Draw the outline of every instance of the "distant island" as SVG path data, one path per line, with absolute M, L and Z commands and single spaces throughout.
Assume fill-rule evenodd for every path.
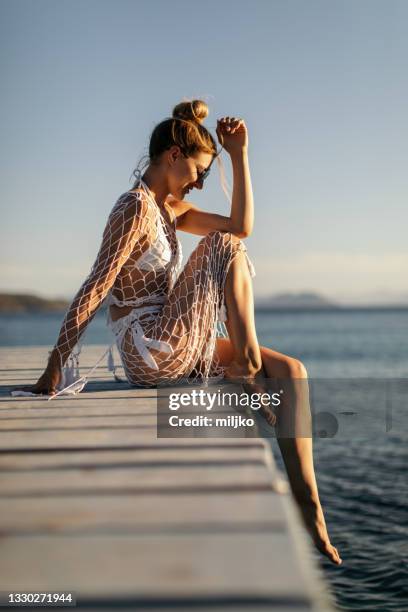
M 0 313 L 6 314 L 20 314 L 51 313 L 64 312 L 68 307 L 70 302 L 66 300 L 57 298 L 51 299 L 29 294 L 22 294 L 0 293 Z M 257 300 L 255 307 L 258 309 L 313 309 L 342 308 L 340 306 L 320 295 L 314 292 L 302 292 L 300 293 L 281 293 L 270 297 Z
M 292 311 L 347 310 L 386 309 L 407 310 L 408 304 L 369 304 L 363 305 L 339 304 L 316 292 L 308 291 L 301 292 L 284 292 L 266 297 L 255 299 L 255 309 L 259 311 L 279 310 Z M 68 300 L 61 298 L 51 299 L 29 294 L 0 293 L 0 314 L 41 314 L 65 312 L 70 304 Z M 99 309 L 101 314 L 106 311 L 107 306 L 103 303 Z
M 286 309 L 290 310 L 301 309 L 341 309 L 342 306 L 315 292 L 307 292 L 291 293 L 287 292 L 274 295 L 267 298 L 259 298 L 256 302 L 255 307 L 260 310 L 279 309 Z
M 52 299 L 42 298 L 34 295 L 26 294 L 18 294 L 0 293 L 0 313 L 5 314 L 22 314 L 45 313 L 62 312 L 66 310 L 69 305 L 69 302 L 63 299 Z

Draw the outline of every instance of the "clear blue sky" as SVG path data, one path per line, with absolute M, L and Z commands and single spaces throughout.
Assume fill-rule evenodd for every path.
M 255 231 L 245 242 L 257 272 L 254 291 L 258 297 L 282 291 L 315 290 L 342 301 L 405 297 L 408 302 L 407 195 L 408 130 L 407 119 L 408 2 L 397 0 L 271 0 L 206 2 L 113 0 L 2 0 L 0 33 L 2 90 L 1 103 L 1 180 L 0 184 L 2 269 L 0 290 L 27 291 L 49 296 L 72 296 L 89 271 L 98 248 L 106 218 L 118 196 L 132 186 L 128 179 L 139 157 L 146 152 L 150 130 L 183 98 L 202 97 L 211 105 L 207 126 L 214 127 L 217 117 L 228 114 L 244 117 L 249 128 L 251 165 L 256 207 Z M 220 188 L 218 170 L 214 170 L 205 190 L 188 198 L 205 209 L 228 213 L 228 204 Z M 186 257 L 198 239 L 180 233 Z

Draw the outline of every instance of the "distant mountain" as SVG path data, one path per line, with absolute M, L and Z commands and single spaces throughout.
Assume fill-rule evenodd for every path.
M 394 307 L 407 308 L 408 304 L 388 304 L 384 302 L 377 304 L 375 302 L 369 303 L 339 303 L 329 299 L 318 293 L 309 291 L 302 292 L 285 292 L 266 297 L 255 299 L 255 306 L 257 310 L 281 309 L 288 310 L 299 310 L 304 309 L 317 310 L 357 308 L 383 308 Z M 65 312 L 71 302 L 64 299 L 49 299 L 29 294 L 0 293 L 0 313 L 5 314 L 23 314 L 42 313 Z M 101 313 L 107 309 L 103 303 L 100 308 Z
M 271 309 L 275 308 L 280 309 L 302 309 L 307 308 L 314 309 L 320 309 L 324 308 L 337 309 L 342 307 L 340 305 L 315 292 L 307 292 L 291 293 L 290 292 L 273 295 L 267 298 L 259 298 L 256 302 L 256 308 L 261 309 Z
M 16 294 L 0 293 L 0 313 L 8 313 L 12 314 L 19 313 L 42 313 L 61 312 L 66 310 L 69 304 L 70 303 L 62 299 L 48 299 L 28 294 Z
M 361 293 L 362 294 L 354 293 L 347 299 L 342 297 L 340 301 L 341 305 L 349 306 L 366 307 L 388 308 L 397 307 L 408 307 L 408 292 L 400 291 L 393 291 L 386 289 L 374 291 Z

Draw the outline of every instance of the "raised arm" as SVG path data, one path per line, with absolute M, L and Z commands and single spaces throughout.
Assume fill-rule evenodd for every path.
M 110 215 L 104 231 L 100 248 L 95 261 L 88 276 L 83 283 L 75 296 L 64 318 L 57 341 L 51 353 L 47 367 L 44 373 L 37 383 L 29 390 L 33 392 L 54 394 L 56 387 L 60 381 L 62 368 L 86 328 L 114 283 L 119 271 L 135 248 L 136 242 L 142 244 L 146 229 L 146 221 L 148 217 L 145 210 L 147 206 L 146 201 L 135 194 L 127 193 L 120 197 Z
M 248 136 L 247 129 L 243 120 L 237 120 L 227 117 L 218 121 L 217 134 L 226 151 L 230 154 L 233 172 L 233 188 L 230 217 L 212 213 L 208 213 L 188 202 L 180 201 L 171 201 L 177 217 L 177 228 L 183 231 L 204 236 L 212 230 L 229 231 L 241 238 L 245 238 L 252 233 L 254 218 L 254 209 L 253 196 L 248 157 Z

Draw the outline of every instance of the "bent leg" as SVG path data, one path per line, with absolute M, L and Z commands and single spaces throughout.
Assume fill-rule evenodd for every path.
M 145 381 L 152 381 L 160 376 L 161 380 L 175 381 L 184 377 L 197 379 L 218 374 L 217 362 L 214 358 L 217 332 L 216 323 L 222 303 L 225 302 L 225 287 L 233 272 L 237 270 L 237 260 L 241 268 L 245 266 L 248 277 L 249 272 L 245 254 L 246 248 L 239 238 L 228 232 L 213 231 L 203 237 L 191 254 L 168 296 L 162 310 L 151 324 L 146 325 L 144 330 L 146 337 L 171 344 L 172 355 L 164 354 L 153 346 L 151 350 L 159 367 L 159 372 L 151 372 L 144 368 L 138 371 Z M 229 307 L 234 310 L 234 304 L 229 300 Z M 253 342 L 259 353 L 256 338 Z
M 225 285 L 225 299 L 227 311 L 227 327 L 233 350 L 233 358 L 229 364 L 228 374 L 255 375 L 262 367 L 262 360 L 255 328 L 254 305 L 252 282 L 244 252 L 240 250 L 230 264 Z

